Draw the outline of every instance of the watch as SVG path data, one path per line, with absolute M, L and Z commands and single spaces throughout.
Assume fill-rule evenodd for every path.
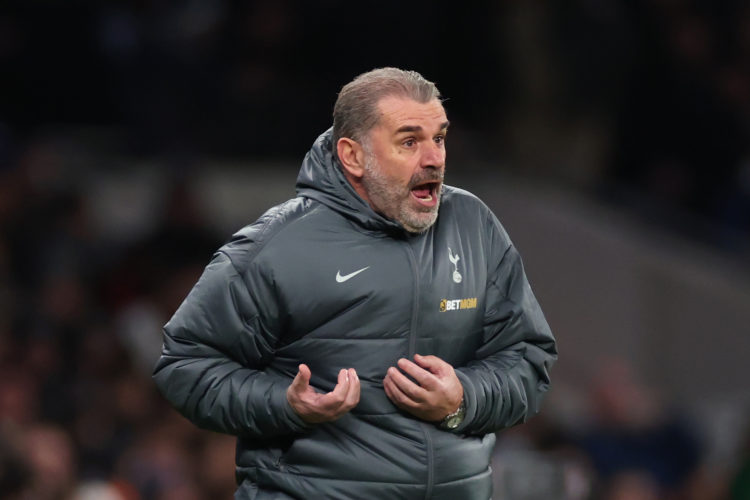
M 449 414 L 442 419 L 439 424 L 439 428 L 446 430 L 451 430 L 455 429 L 463 422 L 465 415 L 466 410 L 465 407 L 465 403 L 462 397 L 461 402 L 457 410 Z

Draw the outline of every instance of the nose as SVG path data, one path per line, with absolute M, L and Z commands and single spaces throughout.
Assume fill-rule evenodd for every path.
M 433 168 L 440 169 L 444 168 L 446 155 L 445 149 L 443 145 L 430 141 L 426 147 L 421 159 L 421 167 L 426 168 Z

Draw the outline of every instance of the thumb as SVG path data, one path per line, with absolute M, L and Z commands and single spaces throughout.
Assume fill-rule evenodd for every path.
M 304 392 L 308 387 L 311 376 L 311 372 L 308 366 L 304 364 L 300 364 L 298 368 L 298 372 L 293 381 L 291 385 L 292 390 L 296 392 Z

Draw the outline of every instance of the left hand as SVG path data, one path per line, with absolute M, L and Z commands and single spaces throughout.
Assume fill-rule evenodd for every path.
M 397 363 L 398 367 L 390 367 L 383 381 L 385 391 L 390 400 L 398 407 L 425 421 L 436 422 L 457 410 L 463 398 L 463 388 L 452 366 L 440 358 L 432 355 L 424 356 L 416 354 L 413 362 L 403 358 L 399 359 Z M 413 378 L 416 383 L 404 375 L 398 368 Z

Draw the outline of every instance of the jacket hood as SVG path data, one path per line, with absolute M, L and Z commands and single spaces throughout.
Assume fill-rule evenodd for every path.
M 391 231 L 403 231 L 401 225 L 382 216 L 374 211 L 366 201 L 362 199 L 344 175 L 342 167 L 337 157 L 333 152 L 332 135 L 332 127 L 318 137 L 304 159 L 296 183 L 296 191 L 298 195 L 313 199 L 340 213 L 368 230 Z

